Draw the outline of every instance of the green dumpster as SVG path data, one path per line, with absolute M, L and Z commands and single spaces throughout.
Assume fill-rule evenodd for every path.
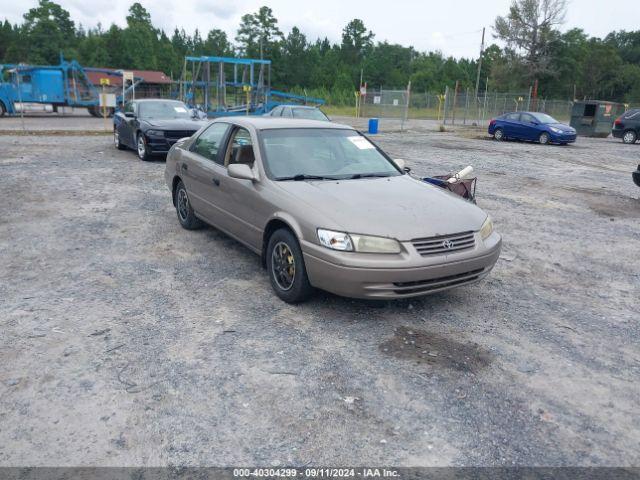
M 575 101 L 572 110 L 570 125 L 575 128 L 578 135 L 592 137 L 607 137 L 611 132 L 614 120 L 625 111 L 625 105 L 620 103 L 606 101 L 592 100 L 587 100 L 583 101 Z

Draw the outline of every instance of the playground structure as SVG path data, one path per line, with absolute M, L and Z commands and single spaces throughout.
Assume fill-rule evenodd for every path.
M 193 107 L 199 107 L 212 117 L 235 115 L 260 115 L 268 112 L 276 106 L 285 103 L 323 105 L 325 100 L 300 95 L 292 94 L 271 89 L 271 60 L 206 56 L 196 57 L 186 56 L 177 95 L 180 100 Z
M 89 80 L 85 72 L 92 71 L 114 73 L 109 70 L 97 68 L 83 68 L 76 60 L 66 61 L 61 55 L 60 64 L 53 66 L 14 64 L 0 64 L 0 115 L 30 112 L 57 112 L 59 107 L 87 108 L 90 113 L 95 116 L 101 116 L 100 99 L 100 92 Z M 116 103 L 120 104 L 129 92 L 133 91 L 140 80 L 136 78 L 130 87 L 124 90 L 122 94 L 116 96 Z M 114 108 L 110 107 L 105 110 L 109 116 L 113 114 Z M 122 76 L 122 71 L 115 74 Z

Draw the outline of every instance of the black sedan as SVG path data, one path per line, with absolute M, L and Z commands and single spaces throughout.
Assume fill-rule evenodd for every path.
M 199 119 L 183 102 L 163 99 L 144 99 L 133 101 L 125 105 L 124 110 L 116 112 L 114 116 L 114 144 L 119 149 L 133 148 L 141 160 L 149 160 L 153 155 L 166 154 L 174 143 L 181 138 L 189 137 L 209 122 Z

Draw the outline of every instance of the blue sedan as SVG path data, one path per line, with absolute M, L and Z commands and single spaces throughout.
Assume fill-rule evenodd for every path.
M 493 136 L 496 140 L 515 139 L 521 140 L 536 141 L 542 144 L 556 143 L 561 145 L 576 142 L 576 130 L 569 126 L 561 123 L 552 117 L 544 113 L 534 112 L 510 112 L 492 120 L 489 125 L 488 133 Z

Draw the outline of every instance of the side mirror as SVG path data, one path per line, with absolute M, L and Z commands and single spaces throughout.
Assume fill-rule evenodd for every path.
M 404 160 L 402 159 L 393 159 L 393 161 L 400 170 L 404 170 L 404 169 L 406 165 Z
M 255 181 L 256 177 L 251 169 L 248 165 L 244 164 L 239 164 L 235 163 L 228 166 L 228 175 L 233 178 Z
M 130 118 L 134 118 L 134 116 L 135 116 L 133 112 L 124 112 L 125 117 Z

